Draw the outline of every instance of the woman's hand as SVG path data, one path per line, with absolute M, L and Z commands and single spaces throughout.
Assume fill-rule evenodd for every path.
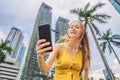
M 49 71 L 51 67 L 55 60 L 57 54 L 58 48 L 61 49 L 58 47 L 57 46 L 53 49 L 55 50 L 51 50 L 53 51 L 51 52 L 49 57 L 48 57 L 46 61 L 44 59 L 45 53 L 50 51 L 52 48 L 48 46 L 50 46 L 50 42 L 46 42 L 46 40 L 45 39 L 41 39 L 37 42 L 36 47 L 37 59 L 39 67 L 43 73 L 45 73 Z
M 50 42 L 46 42 L 46 40 L 45 39 L 41 39 L 37 42 L 36 47 L 36 52 L 38 57 L 44 57 L 46 52 L 52 49 L 50 46 L 49 48 Z M 48 47 L 47 48 L 47 46 L 48 46 Z

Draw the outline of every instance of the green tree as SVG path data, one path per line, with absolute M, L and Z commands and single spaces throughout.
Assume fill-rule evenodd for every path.
M 99 12 L 100 13 L 96 13 L 97 10 L 101 8 L 106 4 L 99 2 L 97 4 L 90 8 L 90 3 L 89 3 L 83 8 L 76 8 L 70 11 L 72 13 L 77 15 L 80 21 L 82 21 L 84 24 L 85 28 L 89 27 L 94 39 L 98 49 L 100 53 L 100 55 L 102 59 L 107 71 L 108 71 L 109 77 L 110 75 L 111 80 L 114 80 L 113 75 L 111 74 L 109 66 L 106 60 L 105 56 L 104 56 L 99 44 L 94 32 L 94 29 L 98 35 L 100 35 L 100 31 L 99 30 L 96 26 L 94 22 L 100 22 L 98 23 L 103 24 L 104 22 L 104 24 L 108 22 L 106 20 L 110 18 L 110 16 Z
M 12 48 L 8 46 L 9 41 L 5 41 L 4 43 L 2 39 L 0 42 L 0 63 L 4 62 L 4 61 L 6 57 L 6 52 L 8 52 L 10 54 L 12 50 Z
M 106 33 L 103 32 L 98 39 L 98 40 L 102 41 L 100 45 L 102 47 L 102 51 L 105 52 L 106 47 L 108 47 L 110 53 L 112 53 L 113 52 L 119 64 L 120 64 L 120 60 L 112 45 L 113 45 L 120 48 L 120 35 L 116 34 L 114 34 L 110 31 L 112 30 L 110 29 L 105 32 Z
M 40 73 L 40 68 L 38 67 L 36 67 L 34 76 L 33 80 L 40 80 L 41 77 L 43 80 L 48 80 L 48 75 L 41 72 Z

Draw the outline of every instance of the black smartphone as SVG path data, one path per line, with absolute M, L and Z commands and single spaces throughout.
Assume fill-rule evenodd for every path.
M 48 24 L 44 24 L 46 25 L 42 25 L 38 26 L 39 39 L 46 39 L 46 42 L 50 42 L 50 45 L 48 45 L 52 47 L 51 32 L 50 27 L 50 25 Z M 52 49 L 48 51 L 46 52 L 51 52 L 52 50 Z M 46 47 L 48 47 L 47 45 Z

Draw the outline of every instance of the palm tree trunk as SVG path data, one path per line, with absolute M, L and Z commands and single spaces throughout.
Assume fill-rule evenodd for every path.
M 99 44 L 97 39 L 92 28 L 90 24 L 88 23 L 90 29 L 94 39 L 98 49 L 100 53 L 100 55 L 103 61 L 104 65 L 105 66 L 110 78 L 110 80 L 115 80 L 112 73 L 111 72 L 109 66 L 105 57 L 106 56 L 104 56 Z
M 120 65 L 120 61 L 115 51 L 111 45 L 109 41 L 108 42 L 109 44 L 117 60 Z

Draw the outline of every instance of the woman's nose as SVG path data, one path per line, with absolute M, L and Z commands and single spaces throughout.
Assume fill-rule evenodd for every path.
M 75 29 L 75 25 L 72 29 L 74 30 Z

